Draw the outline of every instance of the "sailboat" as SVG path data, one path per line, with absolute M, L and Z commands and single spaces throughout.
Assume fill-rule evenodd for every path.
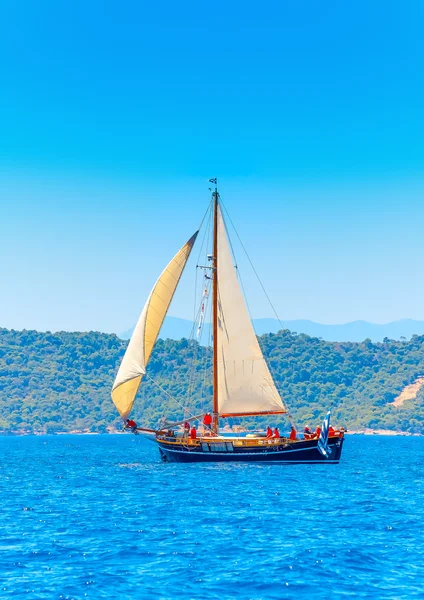
M 255 334 L 233 261 L 232 250 L 216 179 L 212 179 L 211 200 L 212 254 L 207 255 L 208 265 L 202 266 L 210 283 L 212 308 L 212 407 L 207 413 L 210 422 L 197 430 L 188 423 L 200 420 L 203 415 L 186 416 L 178 423 L 162 422 L 157 429 L 138 427 L 129 418 L 138 390 L 147 373 L 148 364 L 162 325 L 198 235 L 198 231 L 187 241 L 166 267 L 153 287 L 137 323 L 116 376 L 111 393 L 113 401 L 124 423 L 130 424 L 132 430 L 153 436 L 163 461 L 172 462 L 235 462 L 321 463 L 334 464 L 340 460 L 344 438 L 342 431 L 329 430 L 329 417 L 325 420 L 320 434 L 310 439 L 300 439 L 296 436 L 282 437 L 278 434 L 266 437 L 262 432 L 243 435 L 227 435 L 222 432 L 222 424 L 227 418 L 256 417 L 279 418 L 286 414 L 294 428 L 293 420 L 278 391 Z M 175 429 L 183 423 L 186 428 L 183 432 Z

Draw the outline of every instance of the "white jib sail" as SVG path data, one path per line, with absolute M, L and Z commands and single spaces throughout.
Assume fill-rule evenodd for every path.
M 221 210 L 218 208 L 217 234 L 218 238 L 218 406 L 219 414 L 239 414 L 269 412 L 285 412 L 285 408 L 263 356 L 247 310 L 234 267 Z
M 121 416 L 125 420 L 131 411 L 135 397 L 144 374 L 154 346 L 181 276 L 197 236 L 197 231 L 174 257 L 163 271 L 152 290 L 137 323 L 120 366 L 112 388 L 112 398 Z

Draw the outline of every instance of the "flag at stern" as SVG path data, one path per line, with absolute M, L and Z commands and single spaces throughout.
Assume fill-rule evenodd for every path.
M 331 454 L 331 449 L 328 445 L 328 441 L 330 421 L 330 417 L 331 411 L 329 411 L 326 416 L 322 424 L 321 431 L 319 437 L 317 446 L 320 453 L 327 459 Z

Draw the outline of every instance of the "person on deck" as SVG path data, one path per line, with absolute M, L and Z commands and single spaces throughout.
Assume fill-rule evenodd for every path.
M 272 438 L 273 434 L 272 429 L 269 425 L 267 428 L 266 435 L 266 437 L 267 439 Z
M 335 431 L 333 427 L 331 425 L 328 430 L 328 436 L 330 437 L 334 437 L 335 435 Z
M 190 423 L 187 421 L 185 421 L 184 426 L 184 437 L 188 437 L 190 433 Z
M 310 429 L 308 425 L 306 425 L 304 429 L 304 439 L 307 440 L 312 439 L 312 438 L 314 434 Z
M 275 439 L 280 439 L 280 434 L 278 429 L 277 426 L 274 430 L 273 436 L 271 436 Z
M 207 430 L 211 430 L 212 421 L 212 417 L 210 413 L 208 412 L 204 415 L 203 422 L 203 423 L 205 431 Z
M 318 439 L 320 437 L 321 431 L 321 427 L 318 426 L 316 430 L 315 437 Z
M 290 434 L 289 439 L 294 441 L 295 440 L 297 439 L 297 434 L 296 430 L 294 426 L 291 426 L 291 430 Z
M 196 428 L 197 427 L 193 426 L 190 431 L 190 438 L 193 440 L 197 439 L 197 433 Z
M 137 425 L 135 421 L 128 419 L 127 419 L 125 427 L 125 429 L 130 429 L 134 434 L 137 430 Z

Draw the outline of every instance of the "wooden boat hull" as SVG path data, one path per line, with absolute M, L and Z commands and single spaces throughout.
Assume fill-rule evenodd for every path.
M 341 457 L 344 438 L 340 437 L 329 438 L 328 444 L 331 450 L 331 454 L 327 459 L 320 453 L 317 446 L 319 440 L 302 440 L 293 442 L 285 439 L 269 444 L 263 440 L 253 443 L 249 440 L 226 438 L 215 441 L 211 439 L 203 439 L 194 443 L 188 440 L 184 442 L 175 438 L 157 437 L 156 440 L 162 460 L 166 462 L 190 463 L 197 462 L 252 462 L 290 464 L 338 464 Z

